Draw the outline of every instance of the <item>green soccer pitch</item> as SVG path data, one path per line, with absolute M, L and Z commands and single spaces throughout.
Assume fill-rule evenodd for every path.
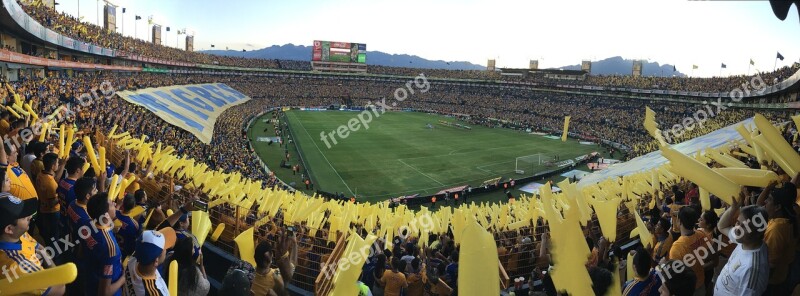
M 307 111 L 293 110 L 285 113 L 293 139 L 289 152 L 296 146 L 317 189 L 328 192 L 342 192 L 347 196 L 358 195 L 360 201 L 381 201 L 393 197 L 418 193 L 424 195 L 433 194 L 443 189 L 464 185 L 480 186 L 484 181 L 498 177 L 519 178 L 552 168 L 539 163 L 539 154 L 543 162 L 557 155 L 564 160 L 597 151 L 599 147 L 595 145 L 581 145 L 574 139 L 562 140 L 506 129 L 475 126 L 444 116 L 412 112 L 389 112 L 374 118 L 367 129 L 361 127 L 344 138 L 335 135 L 337 145 L 328 137 L 329 148 L 321 138 L 321 132 L 328 134 L 357 116 L 361 112 L 345 111 Z M 296 182 L 298 188 L 303 187 L 298 176 L 293 176 L 291 170 L 278 168 L 277 164 L 283 156 L 283 149 L 274 144 L 269 147 L 266 143 L 254 141 L 258 137 L 275 136 L 270 123 L 268 133 L 262 132 L 268 124 L 262 121 L 271 117 L 271 113 L 256 120 L 256 124 L 247 132 L 257 153 L 282 180 Z M 525 159 L 523 175 L 515 173 L 517 157 L 536 155 Z M 439 120 L 470 125 L 471 130 L 439 124 Z

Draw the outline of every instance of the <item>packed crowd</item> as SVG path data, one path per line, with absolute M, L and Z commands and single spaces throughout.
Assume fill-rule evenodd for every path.
M 694 77 L 666 77 L 644 76 L 636 77 L 628 75 L 587 75 L 585 80 L 564 80 L 549 78 L 542 73 L 535 73 L 522 77 L 501 75 L 500 72 L 476 70 L 451 70 L 377 66 L 370 66 L 369 72 L 377 74 L 413 76 L 423 73 L 430 77 L 484 80 L 496 80 L 537 83 L 543 85 L 580 85 L 645 89 L 702 92 L 721 92 L 726 93 L 741 87 L 743 83 L 749 83 L 756 77 L 760 77 L 766 85 L 773 85 L 790 77 L 800 69 L 800 64 L 795 63 L 790 66 L 785 66 L 773 71 L 765 71 L 748 75 L 737 75 L 725 77 L 698 78 Z
M 547 85 L 559 85 L 568 84 L 685 91 L 712 92 L 728 92 L 741 86 L 742 83 L 751 81 L 758 74 L 766 83 L 772 85 L 789 77 L 800 69 L 800 64 L 795 63 L 773 71 L 766 71 L 750 75 L 740 75 L 725 77 L 699 78 L 679 77 L 642 77 L 610 75 L 588 75 L 585 80 L 563 80 L 548 78 L 541 74 L 533 74 L 523 78 L 501 75 L 498 71 L 467 70 L 422 69 L 407 67 L 393 67 L 370 65 L 369 72 L 375 74 L 414 76 L 424 72 L 428 77 L 484 80 L 501 80 L 531 82 Z M 243 58 L 213 55 L 196 52 L 189 52 L 179 49 L 161 45 L 156 45 L 137 38 L 125 37 L 116 32 L 108 32 L 101 27 L 81 20 L 65 13 L 60 13 L 43 5 L 28 5 L 33 2 L 21 1 L 21 5 L 28 14 L 43 25 L 68 37 L 128 53 L 148 57 L 159 58 L 165 60 L 242 67 L 296 70 L 307 71 L 311 70 L 311 63 L 306 61 Z
M 628 75 L 624 76 L 620 75 L 593 75 L 589 76 L 585 83 L 590 85 L 612 87 L 622 87 L 644 89 L 655 89 L 700 92 L 729 92 L 734 89 L 741 88 L 743 83 L 749 83 L 755 76 L 760 76 L 764 83 L 771 85 L 784 80 L 788 78 L 800 69 L 800 64 L 794 63 L 793 65 L 782 67 L 774 71 L 764 71 L 750 75 L 738 75 L 723 77 L 700 78 L 694 77 L 651 77 L 645 76 L 635 77 Z
M 89 130 L 110 128 L 115 125 L 134 134 L 161 140 L 177 148 L 179 154 L 204 160 L 211 168 L 242 172 L 245 176 L 265 180 L 270 177 L 264 174 L 256 157 L 249 151 L 243 127 L 251 117 L 271 107 L 282 106 L 325 106 L 336 104 L 363 106 L 391 95 L 403 84 L 399 81 L 371 81 L 347 79 L 295 79 L 287 77 L 254 77 L 250 76 L 228 77 L 206 75 L 120 74 L 82 75 L 71 78 L 23 79 L 10 85 L 23 97 L 31 101 L 33 109 L 40 113 L 49 114 L 67 102 L 75 106 L 75 120 Z M 523 129 L 552 133 L 561 133 L 564 115 L 572 116 L 570 131 L 581 138 L 594 141 L 603 139 L 624 145 L 629 150 L 627 156 L 631 158 L 654 150 L 658 147 L 642 128 L 644 108 L 648 106 L 659 114 L 662 130 L 667 130 L 687 117 L 691 117 L 702 106 L 655 101 L 624 100 L 616 98 L 541 92 L 528 89 L 514 89 L 433 82 L 429 91 L 400 102 L 396 108 L 409 108 L 431 112 L 460 115 L 474 124 Z M 227 83 L 255 100 L 230 108 L 219 117 L 211 145 L 202 144 L 188 132 L 164 123 L 149 111 L 115 97 L 98 101 L 87 109 L 76 103 L 80 96 L 100 86 L 106 80 L 117 91 L 181 84 L 216 82 Z M 753 109 L 727 109 L 705 122 L 704 126 L 679 133 L 669 133 L 667 139 L 670 143 L 678 143 L 753 116 Z M 772 120 L 787 120 L 790 111 L 779 110 L 760 110 Z M 97 94 L 103 97 L 100 89 Z
M 178 154 L 204 161 L 210 167 L 227 171 L 237 171 L 250 178 L 268 180 L 248 146 L 244 130 L 245 123 L 256 114 L 276 106 L 323 106 L 346 103 L 362 106 L 393 94 L 396 89 L 405 85 L 402 81 L 366 81 L 349 79 L 231 76 L 140 74 L 107 74 L 79 76 L 70 78 L 23 79 L 8 84 L 0 91 L 4 104 L 11 104 L 13 92 L 19 94 L 39 115 L 64 111 L 58 107 L 66 104 L 71 111 L 66 120 L 88 135 L 95 131 L 107 132 L 113 125 L 136 136 L 144 135 L 177 148 Z M 511 125 L 556 133 L 561 130 L 564 114 L 573 116 L 571 129 L 587 138 L 609 139 L 641 150 L 632 152 L 631 156 L 655 149 L 641 126 L 645 105 L 653 108 L 666 126 L 692 114 L 695 107 L 656 101 L 643 101 L 538 92 L 532 90 L 484 87 L 433 82 L 428 92 L 403 101 L 397 108 L 410 108 L 440 113 L 469 115 L 474 122 L 495 126 Z M 120 212 L 112 215 L 108 204 L 100 203 L 108 196 L 96 197 L 93 190 L 104 191 L 112 174 L 148 176 L 147 164 L 119 163 L 103 177 L 93 177 L 90 169 L 84 177 L 82 169 L 86 150 L 75 146 L 69 157 L 53 160 L 52 145 L 32 142 L 9 151 L 11 173 L 16 161 L 31 181 L 32 191 L 38 194 L 40 214 L 33 225 L 44 225 L 30 233 L 41 242 L 69 233 L 77 227 L 55 213 L 64 210 L 63 216 L 71 215 L 85 204 L 87 213 L 92 219 L 107 214 L 123 221 L 134 205 L 148 206 L 145 198 L 131 186 L 130 196 L 122 195 L 116 200 Z M 92 89 L 101 85 L 107 80 L 116 91 L 180 84 L 224 82 L 254 99 L 226 110 L 219 118 L 211 145 L 202 144 L 191 134 L 166 124 L 150 112 L 116 97 L 103 98 L 84 108 L 76 103 L 82 94 L 94 92 L 100 98 L 106 89 Z M 366 264 L 361 283 L 374 294 L 395 295 L 404 289 L 407 295 L 421 295 L 416 290 L 443 296 L 457 290 L 458 248 L 446 232 L 433 237 L 427 247 L 422 247 L 417 238 L 403 238 L 392 249 L 379 252 Z M 510 274 L 527 276 L 536 271 L 530 279 L 548 281 L 540 273 L 547 262 L 547 238 L 530 232 L 510 232 L 498 237 L 498 256 Z M 78 262 L 81 275 L 98 278 L 79 281 L 86 284 L 72 289 L 89 289 L 74 295 L 93 294 L 92 289 L 137 289 L 138 275 L 123 275 L 122 263 L 113 266 L 109 280 L 93 271 L 104 259 L 80 252 L 56 259 Z M 254 269 L 256 275 L 281 273 L 284 283 L 291 281 L 290 269 L 269 270 L 270 262 L 291 262 L 302 265 L 307 256 L 286 260 L 278 254 L 302 252 L 305 241 L 277 246 L 266 244 L 257 249 L 267 254 Z M 754 110 L 729 109 L 707 123 L 708 128 L 690 133 L 676 141 L 688 139 L 715 128 L 731 124 L 752 115 Z M 158 229 L 170 225 L 176 233 L 186 230 L 185 217 L 157 214 L 163 225 L 137 221 L 138 229 Z M 17 120 L 4 111 L 0 118 L 0 135 L 18 135 L 28 122 Z M 187 283 L 203 282 L 202 265 L 194 266 L 186 262 L 197 262 L 189 250 L 169 256 L 200 272 L 186 272 L 196 279 Z M 146 258 L 136 259 L 149 265 L 139 271 L 157 275 L 165 262 L 158 248 Z M 128 254 L 140 244 L 124 246 L 126 242 L 155 240 L 144 236 L 157 234 L 138 231 L 134 237 L 121 238 L 116 254 Z M 596 266 L 609 266 L 610 260 L 605 252 L 615 249 L 593 234 L 597 250 Z M 11 178 L 10 192 L 23 200 L 25 184 L 17 184 L 19 178 Z M 787 120 L 788 111 L 761 112 L 776 120 Z M 14 235 L 6 239 L 19 241 L 24 233 L 21 223 Z M 190 241 L 174 243 L 175 252 L 188 246 Z M 265 287 L 280 287 L 276 281 L 270 281 Z M 106 244 L 112 245 L 110 236 L 102 236 Z M 75 257 L 89 256 L 84 262 Z M 203 287 L 195 284 L 186 287 Z
M 63 12 L 59 13 L 55 10 L 44 5 L 27 5 L 35 2 L 22 1 L 20 4 L 27 14 L 44 26 L 73 39 L 90 43 L 103 47 L 122 51 L 129 54 L 172 61 L 178 61 L 205 64 L 214 64 L 241 67 L 264 68 L 281 68 L 277 60 L 267 59 L 250 59 L 213 55 L 196 52 L 190 52 L 180 49 L 162 45 L 158 45 L 139 39 L 125 36 L 116 32 L 109 32 L 102 27 L 82 20 Z M 290 62 L 286 65 L 298 68 L 295 64 Z

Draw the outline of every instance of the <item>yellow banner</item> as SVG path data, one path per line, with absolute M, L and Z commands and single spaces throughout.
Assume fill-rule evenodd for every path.
M 169 123 L 192 133 L 205 144 L 210 144 L 216 119 L 222 112 L 231 107 L 248 101 L 250 98 L 234 89 L 222 83 L 213 83 L 211 84 L 185 85 L 143 89 L 135 91 L 125 91 L 117 92 L 122 98 L 131 103 L 144 107 Z
M 571 116 L 566 116 L 564 120 L 564 124 L 563 133 L 561 138 L 562 142 L 565 141 L 566 141 L 567 137 L 569 124 Z

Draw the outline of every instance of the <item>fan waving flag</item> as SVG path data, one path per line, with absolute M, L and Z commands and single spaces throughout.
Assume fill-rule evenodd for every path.
M 727 68 L 726 64 L 722 63 L 721 66 L 721 68 Z
M 782 61 L 784 60 L 784 56 L 782 56 L 778 51 L 777 54 L 776 58 L 781 60 Z

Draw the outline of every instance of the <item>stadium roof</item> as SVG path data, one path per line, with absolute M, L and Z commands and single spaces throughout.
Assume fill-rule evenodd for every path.
M 510 73 L 517 74 L 534 73 L 549 74 L 572 75 L 580 75 L 589 74 L 585 71 L 581 70 L 573 70 L 551 69 L 539 69 L 533 70 L 535 69 L 521 68 L 501 68 L 501 73 Z

